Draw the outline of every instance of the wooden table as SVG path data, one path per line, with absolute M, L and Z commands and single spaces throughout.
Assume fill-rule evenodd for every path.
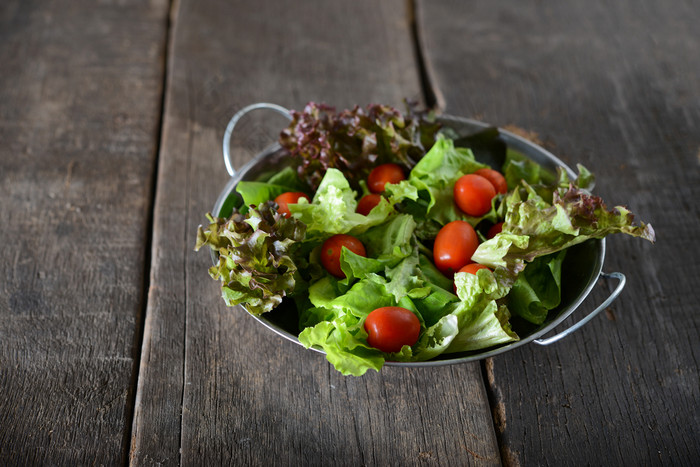
M 697 2 L 644 0 L 543 2 L 493 1 L 274 1 L 152 0 L 35 2 L 4 0 L 0 12 L 0 464 L 99 465 L 496 465 L 696 465 L 700 457 L 699 372 L 700 106 L 700 9 Z M 298 109 L 309 101 L 322 101 L 340 108 L 377 102 L 400 106 L 404 98 L 417 99 L 444 112 L 520 128 L 571 165 L 579 161 L 598 174 L 597 193 L 612 203 L 626 203 L 657 229 L 657 244 L 619 237 L 609 239 L 605 270 L 625 272 L 629 285 L 605 313 L 559 344 L 545 348 L 530 345 L 482 362 L 416 370 L 392 367 L 357 378 L 340 376 L 320 355 L 275 337 L 246 314 L 226 309 L 206 272 L 209 255 L 193 251 L 195 231 L 228 179 L 221 156 L 221 140 L 228 118 L 242 106 L 263 100 Z M 239 143 L 235 163 L 240 165 L 270 135 L 260 129 Z M 582 316 L 611 292 L 602 281 L 578 314 Z

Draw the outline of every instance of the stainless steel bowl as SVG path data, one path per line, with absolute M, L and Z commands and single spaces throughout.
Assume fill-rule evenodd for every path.
M 605 254 L 605 240 L 589 240 L 569 249 L 562 268 L 562 298 L 560 306 L 549 312 L 547 320 L 543 324 L 538 325 L 517 321 L 512 322 L 514 331 L 520 336 L 521 340 L 473 352 L 446 354 L 428 362 L 386 362 L 386 365 L 409 367 L 424 367 L 468 362 L 494 356 L 533 342 L 540 345 L 549 345 L 565 337 L 584 325 L 615 300 L 625 286 L 626 278 L 621 272 L 607 273 L 602 272 Z M 223 145 L 224 160 L 231 177 L 215 203 L 212 212 L 218 216 L 234 192 L 236 185 L 243 180 L 255 180 L 278 171 L 291 163 L 278 144 L 269 146 L 238 170 L 234 171 L 229 152 L 229 146 L 232 133 L 239 119 L 252 110 L 267 109 L 289 116 L 289 111 L 274 104 L 260 103 L 249 106 L 238 112 L 231 120 L 226 130 Z M 563 331 L 548 338 L 542 337 L 566 320 L 584 301 L 601 277 L 618 280 L 618 285 L 607 299 L 582 319 Z M 510 149 L 517 151 L 546 168 L 554 171 L 558 167 L 564 168 L 572 178 L 577 175 L 570 168 L 555 156 L 539 146 L 513 133 L 499 129 L 500 135 Z M 299 345 L 296 314 L 282 306 L 260 317 L 252 315 L 260 323 L 280 336 Z M 452 129 L 460 135 L 467 135 L 489 127 L 489 125 L 470 119 L 446 115 L 437 117 L 444 126 Z M 211 257 L 216 264 L 215 252 Z M 321 349 L 313 349 L 322 353 Z

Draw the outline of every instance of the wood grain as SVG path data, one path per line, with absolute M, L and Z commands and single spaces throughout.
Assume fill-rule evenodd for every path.
M 7 0 L 0 7 L 0 238 L 0 425 L 0 465 L 113 465 L 127 460 L 140 317 L 143 306 L 143 274 L 161 99 L 167 4 L 161 1 L 90 2 L 86 1 L 35 2 Z
M 280 339 L 239 310 L 225 308 L 216 283 L 206 275 L 211 260 L 206 252 L 193 253 L 196 230 L 227 181 L 219 146 L 226 123 L 235 111 L 252 102 L 269 101 L 298 109 L 311 99 L 342 107 L 378 102 L 400 106 L 403 99 L 421 96 L 406 4 L 400 1 L 285 2 L 265 1 L 255 3 L 181 1 L 175 15 L 155 213 L 152 284 L 149 294 L 131 457 L 133 464 L 148 464 L 337 465 L 499 464 L 499 455 L 479 364 L 419 370 L 391 368 L 359 378 L 343 378 L 318 354 Z M 235 163 L 240 167 L 255 149 L 274 139 L 285 121 L 272 121 L 272 135 L 261 120 L 255 119 L 240 131 Z
M 622 271 L 628 278 L 628 287 L 603 317 L 597 318 L 560 344 L 544 349 L 529 345 L 485 363 L 503 460 L 509 465 L 611 465 L 693 465 L 700 456 L 698 318 L 700 255 L 695 247 L 700 227 L 698 154 L 700 147 L 700 35 L 697 28 L 700 11 L 692 2 L 515 2 L 502 0 L 494 2 L 419 2 L 418 22 L 429 75 L 445 112 L 477 117 L 501 126 L 511 124 L 532 132 L 568 164 L 583 163 L 598 175 L 597 193 L 612 204 L 626 204 L 657 229 L 658 241 L 655 246 L 630 238 L 610 238 L 605 269 Z M 611 291 L 602 283 L 581 311 L 588 311 Z

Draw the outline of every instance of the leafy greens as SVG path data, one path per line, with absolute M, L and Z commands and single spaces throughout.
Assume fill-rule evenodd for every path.
M 311 103 L 301 113 L 293 111 L 293 121 L 279 139 L 296 162 L 295 169 L 287 168 L 264 180 L 240 182 L 235 190 L 244 203 L 227 218 L 208 216 L 209 226 L 198 230 L 196 250 L 208 244 L 219 257 L 209 273 L 222 283 L 222 295 L 227 305 L 243 304 L 254 316 L 266 313 L 290 298 L 297 308 L 300 344 L 324 350 L 328 361 L 345 375 L 361 375 L 370 369 L 379 370 L 386 361 L 427 361 L 445 354 L 472 352 L 520 339 L 509 324 L 511 315 L 539 325 L 561 301 L 562 269 L 568 247 L 617 232 L 655 241 L 651 225 L 633 225 L 633 215 L 621 205 L 609 210 L 600 198 L 590 193 L 595 177 L 581 165 L 574 181 L 561 169 L 555 175 L 506 147 L 492 127 L 474 135 L 452 139 L 427 115 L 411 109 L 406 116 L 387 106 L 371 106 L 336 113 L 333 108 Z M 432 261 L 431 243 L 441 226 L 458 219 L 486 227 L 504 219 L 502 232 L 481 243 L 471 260 L 491 267 L 473 274 L 456 273 L 453 282 L 438 271 Z M 400 306 L 414 312 L 422 326 L 418 342 L 388 355 L 368 345 L 364 321 L 372 310 L 386 306 Z M 489 165 L 503 171 L 510 191 L 493 199 L 491 211 L 479 218 L 468 217 L 456 207 L 451 196 L 456 179 Z M 355 212 L 363 181 L 372 166 L 387 162 L 397 163 L 409 170 L 407 180 L 388 186 L 380 202 L 366 216 Z M 340 233 L 356 236 L 367 249 L 366 258 L 343 248 L 340 259 L 344 280 L 331 276 L 320 263 L 320 248 L 325 239 Z M 286 191 L 303 191 L 311 197 L 290 205 L 291 218 L 280 217 L 272 199 Z
M 387 105 L 371 105 L 338 112 L 332 107 L 311 102 L 300 112 L 292 111 L 292 123 L 281 132 L 280 143 L 298 163 L 298 177 L 313 189 L 318 187 L 328 168 L 335 168 L 343 172 L 354 187 L 358 186 L 359 181 L 364 179 L 374 165 L 393 161 L 410 170 L 432 145 L 440 126 L 431 115 L 416 110 L 415 106 L 408 104 L 406 115 Z

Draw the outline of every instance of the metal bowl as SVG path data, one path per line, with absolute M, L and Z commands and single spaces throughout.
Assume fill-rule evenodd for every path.
M 425 362 L 396 362 L 386 361 L 387 366 L 419 367 L 443 365 L 474 361 L 494 356 L 533 342 L 542 345 L 550 345 L 580 328 L 609 305 L 621 293 L 626 281 L 625 276 L 620 272 L 608 273 L 602 272 L 605 254 L 605 240 L 590 240 L 568 249 L 562 268 L 562 294 L 560 306 L 550 311 L 546 321 L 539 326 L 515 318 L 511 320 L 512 327 L 521 340 L 476 351 L 446 354 Z M 271 145 L 238 170 L 234 171 L 229 152 L 229 144 L 234 127 L 241 117 L 252 110 L 267 109 L 289 116 L 288 110 L 276 105 L 262 103 L 249 106 L 241 110 L 231 119 L 224 137 L 223 152 L 227 169 L 232 176 L 216 201 L 212 212 L 217 216 L 236 194 L 235 187 L 241 180 L 260 180 L 291 164 L 278 144 Z M 549 338 L 542 338 L 568 318 L 585 300 L 601 277 L 617 279 L 619 284 L 607 299 L 586 316 L 567 329 Z M 541 147 L 513 133 L 499 129 L 500 135 L 510 149 L 515 150 L 548 169 L 564 168 L 572 178 L 577 176 L 566 164 Z M 294 305 L 288 306 L 284 303 L 264 316 L 252 316 L 260 323 L 280 336 L 299 345 L 297 317 Z M 490 126 L 484 123 L 461 117 L 443 115 L 436 118 L 444 125 L 460 135 L 469 135 Z M 216 264 L 216 253 L 212 252 L 212 258 Z M 324 353 L 320 348 L 312 349 Z

